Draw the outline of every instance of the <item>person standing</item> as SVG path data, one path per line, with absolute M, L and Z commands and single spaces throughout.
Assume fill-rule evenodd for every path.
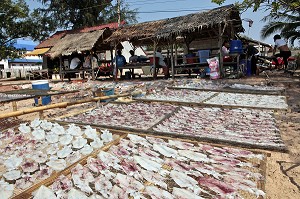
M 120 76 L 122 76 L 122 71 L 121 67 L 125 66 L 127 63 L 125 58 L 122 54 L 121 50 L 117 50 L 116 61 L 115 59 L 116 63 L 115 78 L 117 78 L 118 72 L 119 69 L 120 71 Z
M 281 36 L 277 34 L 273 37 L 275 44 L 275 46 L 273 50 L 273 59 L 276 64 L 277 69 L 279 66 L 278 57 L 282 57 L 284 62 L 284 67 L 285 73 L 288 65 L 288 59 L 291 55 L 291 52 L 287 45 L 287 44 L 282 38 L 281 40 Z M 275 55 L 276 49 L 277 48 L 278 48 L 280 52 L 276 54 Z
M 259 73 L 259 72 L 257 68 L 257 63 L 259 50 L 258 49 L 254 47 L 254 45 L 248 43 L 250 42 L 246 41 L 245 42 L 246 52 L 248 59 L 251 59 L 251 74 L 254 75 L 256 74 L 257 76 Z
M 159 58 L 158 65 L 162 67 L 163 68 L 163 72 L 166 79 L 167 78 L 169 77 L 169 69 L 164 60 L 164 58 L 161 52 L 162 52 L 161 48 L 159 47 L 155 53 L 155 57 Z

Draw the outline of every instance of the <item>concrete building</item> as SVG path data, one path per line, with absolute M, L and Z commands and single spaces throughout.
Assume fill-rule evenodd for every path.
M 25 56 L 25 54 L 30 52 L 34 50 L 35 45 L 32 41 L 24 40 L 17 40 L 17 41 L 14 45 L 15 48 L 20 49 L 25 49 L 21 51 L 20 58 L 12 59 L 9 58 L 7 59 L 0 60 L 0 78 L 19 77 L 26 77 L 27 70 L 28 71 L 40 69 L 42 68 L 42 64 L 43 60 L 38 56 Z

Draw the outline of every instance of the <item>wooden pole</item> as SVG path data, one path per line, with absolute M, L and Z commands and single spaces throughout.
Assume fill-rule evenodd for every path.
M 60 70 L 59 72 L 62 82 L 64 78 L 63 76 L 62 69 L 63 71 L 62 66 L 62 55 L 59 56 L 60 62 Z
M 30 109 L 15 111 L 13 112 L 0 114 L 0 119 L 11 117 L 15 117 L 18 116 L 35 112 L 38 112 L 50 109 L 57 108 L 65 108 L 68 106 L 90 102 L 96 102 L 100 100 L 103 100 L 116 98 L 129 96 L 133 96 L 141 94 L 141 92 L 133 92 L 131 93 L 126 93 L 117 95 L 113 95 L 100 97 L 90 98 L 82 100 L 80 100 L 72 102 L 65 102 L 54 104 L 36 107 Z
M 120 0 L 117 0 L 117 7 L 118 21 L 118 27 L 119 27 L 121 22 L 121 18 L 120 5 Z
M 171 67 L 172 77 L 173 81 L 175 77 L 174 72 L 174 56 L 173 49 L 174 51 L 173 46 L 173 39 L 171 42 Z
M 175 47 L 175 57 L 174 64 L 177 65 L 178 65 L 178 61 L 177 63 L 178 57 L 178 48 L 177 50 L 178 46 L 176 40 L 175 41 L 175 45 L 174 43 Z
M 158 42 L 154 41 L 153 50 L 153 77 L 155 80 L 157 76 L 156 71 L 156 53 L 157 43 Z
M 219 62 L 220 66 L 218 67 L 220 67 L 221 77 L 223 76 L 224 78 L 225 74 L 225 73 L 223 65 L 223 58 L 222 45 L 223 41 L 222 34 L 222 30 L 221 23 L 219 23 L 218 27 L 219 37 L 218 39 L 219 53 L 220 51 L 219 55 L 220 53 Z

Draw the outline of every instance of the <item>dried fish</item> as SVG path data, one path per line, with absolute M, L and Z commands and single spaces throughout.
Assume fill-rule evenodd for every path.
M 36 191 L 36 193 L 34 195 L 33 199 L 57 199 L 56 195 L 54 193 L 51 189 L 48 188 L 43 185 Z

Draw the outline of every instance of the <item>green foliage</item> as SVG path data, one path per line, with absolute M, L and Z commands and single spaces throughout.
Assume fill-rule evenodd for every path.
M 276 13 L 272 13 L 264 18 L 263 20 L 268 22 L 267 23 L 263 28 L 261 31 L 261 35 L 264 39 L 265 38 L 269 36 L 278 32 L 280 32 L 280 35 L 285 38 L 288 39 L 293 46 L 296 40 L 300 40 L 300 12 L 294 11 L 286 12 L 284 9 L 283 11 L 279 11 Z
M 22 50 L 18 50 L 13 47 L 13 45 L 16 39 L 21 38 L 27 37 L 32 35 L 34 31 L 32 27 L 32 23 L 33 23 L 32 19 L 29 14 L 29 10 L 28 6 L 24 0 L 19 0 L 15 1 L 9 0 L 2 0 L 0 4 L 0 24 L 1 28 L 0 37 L 0 60 L 6 58 L 10 57 L 11 58 L 15 58 L 19 56 Z
M 243 0 L 239 5 L 241 10 L 249 9 L 253 9 L 254 12 L 258 10 L 263 10 L 268 11 L 269 15 L 264 17 L 263 21 L 267 22 L 267 23 L 260 32 L 263 39 L 275 33 L 280 32 L 281 36 L 289 40 L 293 46 L 296 40 L 300 40 L 300 0 Z M 219 4 L 225 3 L 221 0 L 212 0 L 212 2 Z
M 240 3 L 239 3 L 241 8 L 248 9 L 252 8 L 254 12 L 255 12 L 260 9 L 262 9 L 270 11 L 272 13 L 276 13 L 276 12 L 284 7 L 286 10 L 287 11 L 300 11 L 300 1 L 298 0 L 244 0 Z M 219 5 L 223 4 L 226 1 L 224 0 L 212 0 L 210 1 Z
M 63 1 L 57 0 L 40 0 L 45 6 L 45 8 L 37 10 L 42 13 L 46 16 L 53 21 L 52 24 L 57 26 L 57 28 L 70 29 L 75 29 L 85 27 L 98 25 L 111 22 L 117 22 L 118 18 L 117 11 L 117 5 L 113 5 L 111 0 L 67 0 Z M 126 20 L 130 22 L 136 22 L 136 14 L 134 10 L 130 10 L 129 6 L 121 1 L 121 20 Z

